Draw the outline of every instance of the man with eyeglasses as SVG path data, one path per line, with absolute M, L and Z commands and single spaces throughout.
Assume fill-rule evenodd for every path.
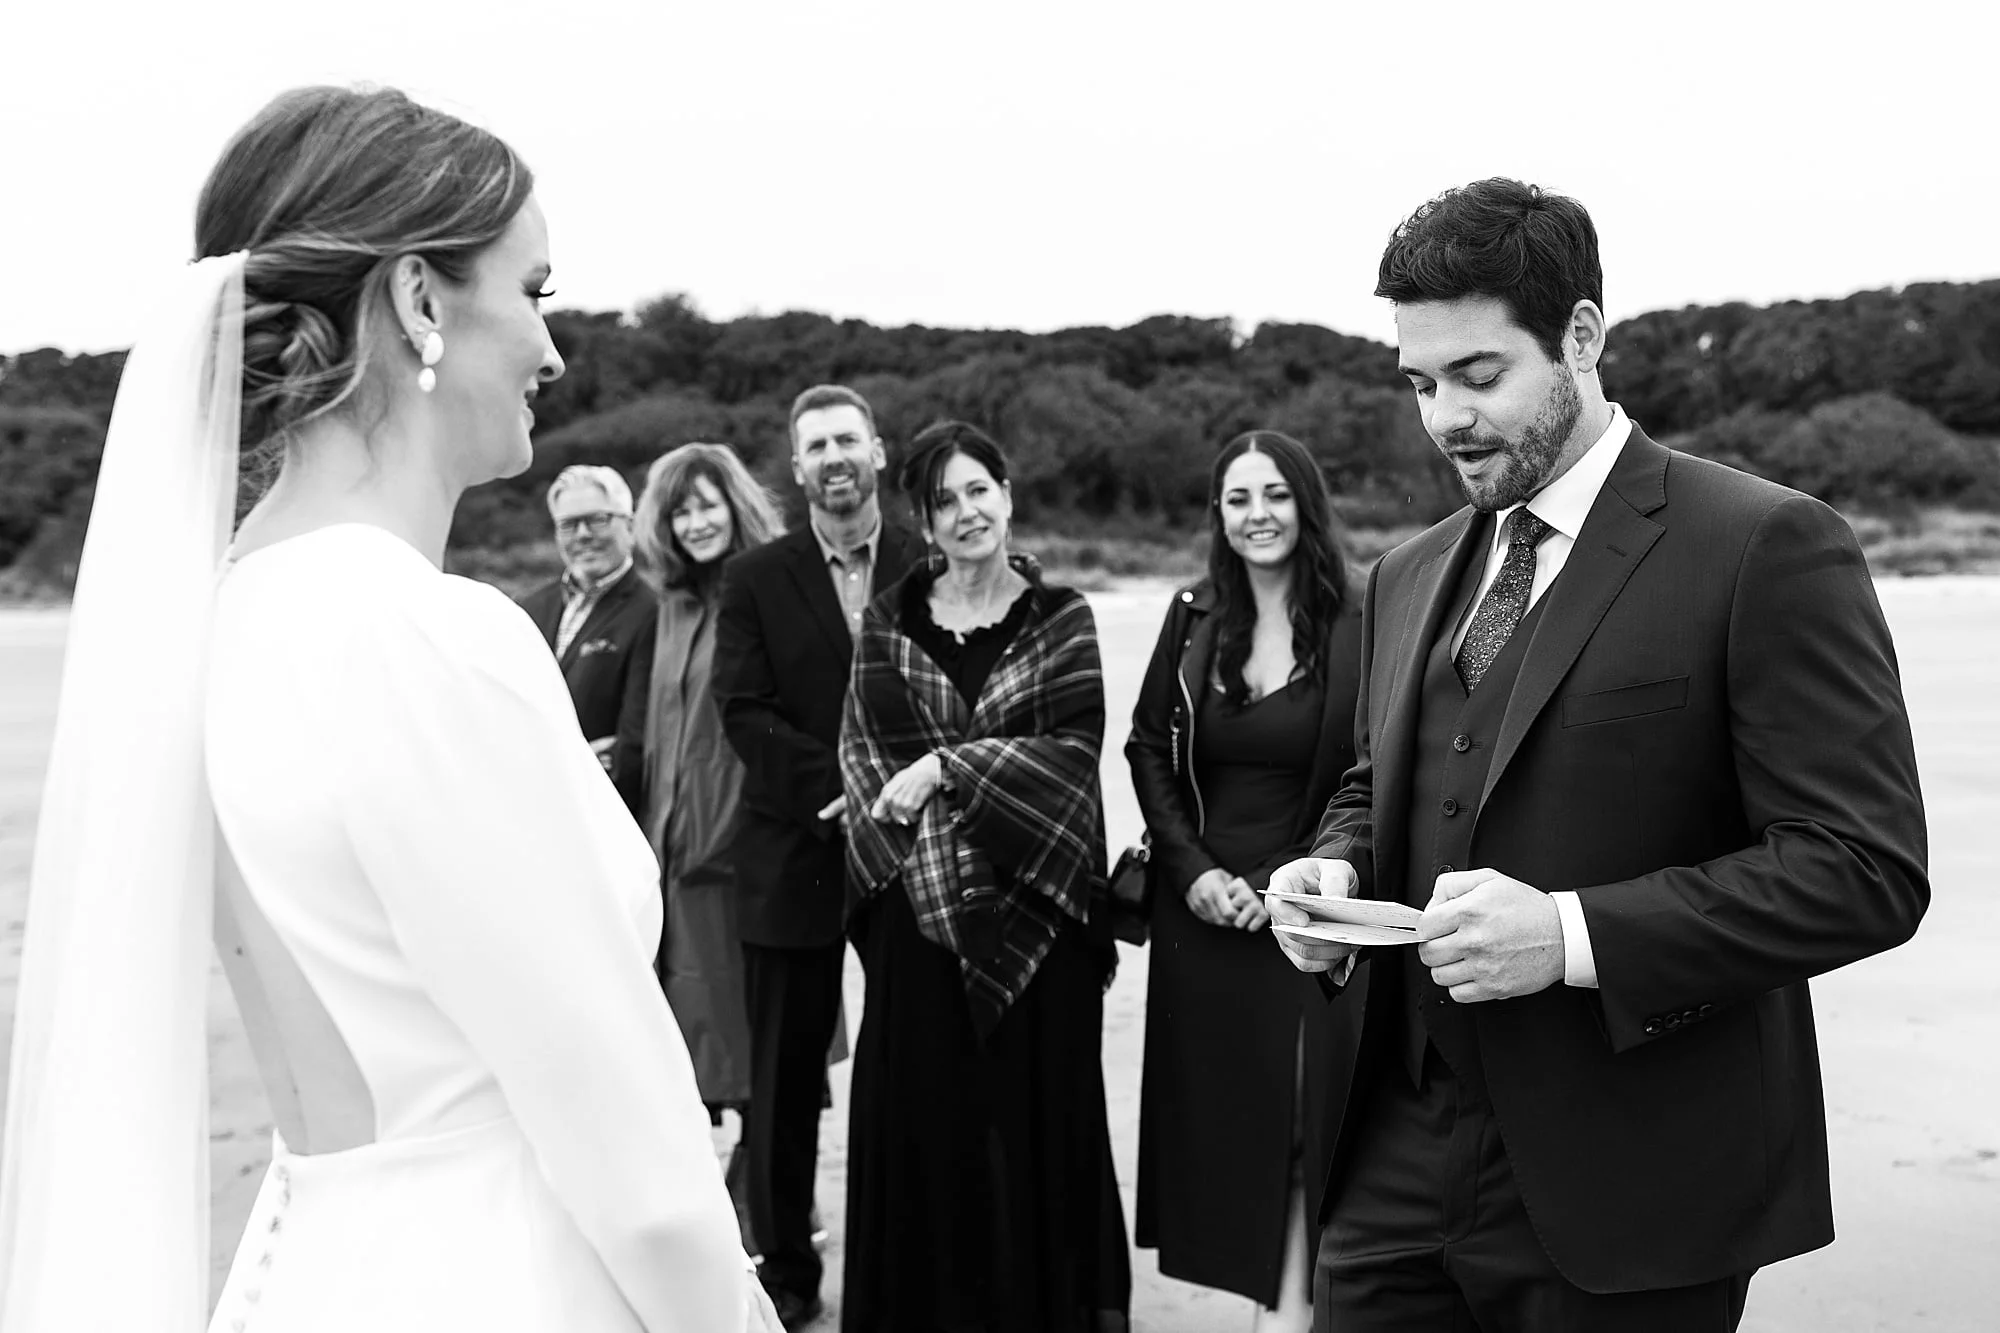
M 544 634 L 563 671 L 585 736 L 630 808 L 637 812 L 643 797 L 643 764 L 639 755 L 620 755 L 616 740 L 624 707 L 646 708 L 658 601 L 634 569 L 633 499 L 627 482 L 611 467 L 576 465 L 563 469 L 549 489 L 547 501 L 564 570 L 563 577 L 524 598 L 521 604 Z

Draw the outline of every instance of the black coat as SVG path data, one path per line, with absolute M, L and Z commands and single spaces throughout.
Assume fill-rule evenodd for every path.
M 1216 646 L 1215 593 L 1206 582 L 1175 594 L 1140 689 L 1126 754 L 1152 845 L 1154 890 L 1141 1115 L 1136 1236 L 1139 1245 L 1159 1247 L 1162 1273 L 1277 1305 L 1287 1222 L 1295 1088 L 1301 1097 L 1309 1215 L 1315 1215 L 1332 1145 L 1328 1131 L 1353 1072 L 1361 1006 L 1326 1005 L 1314 981 L 1294 970 L 1271 939 L 1201 922 L 1185 904 L 1187 886 L 1218 863 L 1203 842 L 1204 802 L 1195 780 L 1191 712 L 1207 685 Z M 1352 762 L 1362 625 L 1357 594 L 1350 597 L 1328 636 L 1319 741 L 1310 776 L 1290 815 L 1290 835 L 1255 864 L 1222 866 L 1262 890 L 1276 867 L 1307 854 L 1324 811 Z M 1302 1090 L 1295 1075 L 1295 1043 L 1304 1022 L 1307 1058 Z
M 1654 444 L 1635 426 L 1540 613 L 1497 734 L 1473 829 L 1470 868 L 1490 867 L 1544 891 L 1577 891 L 1602 989 L 1555 985 L 1527 997 L 1463 1006 L 1518 1187 L 1549 1257 L 1571 1283 L 1598 1293 L 1686 1286 L 1746 1272 L 1832 1240 L 1825 1115 L 1807 979 L 1906 941 L 1928 904 L 1925 819 L 1893 646 L 1862 554 L 1848 526 L 1824 504 L 1776 485 Z M 1367 592 L 1360 762 L 1329 808 L 1313 854 L 1353 861 L 1366 896 L 1402 897 L 1415 756 L 1422 674 L 1468 561 L 1482 557 L 1488 526 L 1464 510 L 1383 557 Z M 1357 1105 L 1374 1077 L 1402 1077 L 1394 1060 L 1364 1061 L 1351 1095 Z M 1369 1027 L 1401 994 L 1378 981 L 1368 999 Z
M 642 708 L 653 659 L 658 601 L 634 568 L 603 593 L 559 660 L 585 739 L 617 738 L 632 682 L 640 682 L 630 697 Z M 559 580 L 529 594 L 520 601 L 553 651 L 565 598 Z M 611 775 L 619 791 L 636 818 L 642 813 L 644 776 L 642 753 L 625 754 L 626 746 L 613 747 Z M 643 718 L 636 727 L 627 721 L 625 731 L 643 734 Z
M 733 842 L 740 895 L 739 927 L 744 942 L 771 947 L 815 947 L 840 941 L 845 907 L 844 847 L 836 824 L 818 819 L 817 812 L 842 793 L 835 751 L 854 649 L 849 626 L 833 588 L 821 547 L 809 525 L 731 559 L 723 571 L 712 682 L 726 736 L 745 764 L 743 807 Z M 922 549 L 913 535 L 884 523 L 871 585 L 878 594 L 894 586 Z

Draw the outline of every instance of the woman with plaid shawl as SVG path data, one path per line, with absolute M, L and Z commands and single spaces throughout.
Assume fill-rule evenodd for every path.
M 1043 584 L 1031 560 L 1008 553 L 1011 500 L 1004 457 L 990 438 L 964 423 L 940 422 L 917 436 L 901 476 L 935 551 L 932 561 L 877 598 L 864 616 L 841 735 L 840 760 L 847 805 L 850 930 L 867 972 L 867 1001 L 853 1059 L 843 1330 L 961 1330 L 995 1333 L 1095 1333 L 1126 1328 L 1130 1277 L 1124 1222 L 1111 1160 L 1100 1055 L 1103 991 L 1116 960 L 1103 909 L 1103 827 L 1098 773 L 1105 709 L 1094 618 L 1080 593 Z

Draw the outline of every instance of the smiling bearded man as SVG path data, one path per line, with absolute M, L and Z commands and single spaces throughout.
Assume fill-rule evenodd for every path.
M 743 1132 L 750 1151 L 749 1201 L 765 1285 L 788 1329 L 808 1323 L 819 1313 L 822 1262 L 813 1242 L 813 1203 L 824 1066 L 840 1013 L 846 900 L 841 789 L 835 754 L 857 628 L 873 592 L 894 585 L 921 550 L 909 531 L 884 524 L 876 491 L 886 455 L 866 399 L 842 385 L 820 385 L 801 392 L 791 411 L 793 474 L 808 500 L 808 524 L 730 560 L 723 571 L 712 682 L 725 733 L 744 764 L 744 803 L 733 846 L 752 1050 L 751 1097 Z
M 1599 372 L 1607 338 L 1595 228 L 1579 203 L 1514 181 L 1488 180 L 1446 193 L 1409 217 L 1382 256 L 1377 293 L 1395 302 L 1399 358 L 1426 426 L 1472 505 L 1381 558 L 1368 587 L 1355 764 L 1327 809 L 1310 856 L 1274 873 L 1272 891 L 1383 899 L 1421 910 L 1413 943 L 1370 948 L 1360 1061 L 1336 1120 L 1314 1301 L 1321 1329 L 1715 1333 L 1736 1327 L 1753 1270 L 1832 1240 L 1826 1125 L 1807 979 L 1907 940 L 1928 904 L 1924 810 L 1892 643 L 1855 538 L 1838 514 L 1806 495 L 1657 445 L 1605 395 Z M 1284 933 L 1309 923 L 1299 906 L 1269 898 L 1273 929 L 1296 967 L 1323 974 L 1333 1004 L 1351 972 L 1354 946 Z

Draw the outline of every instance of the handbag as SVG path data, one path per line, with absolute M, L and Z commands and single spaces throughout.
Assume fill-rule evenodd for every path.
M 1154 879 L 1152 874 L 1150 836 L 1148 831 L 1138 844 L 1126 848 L 1119 856 L 1111 871 L 1107 885 L 1111 928 L 1115 938 L 1137 946 L 1146 944 L 1148 938 Z

